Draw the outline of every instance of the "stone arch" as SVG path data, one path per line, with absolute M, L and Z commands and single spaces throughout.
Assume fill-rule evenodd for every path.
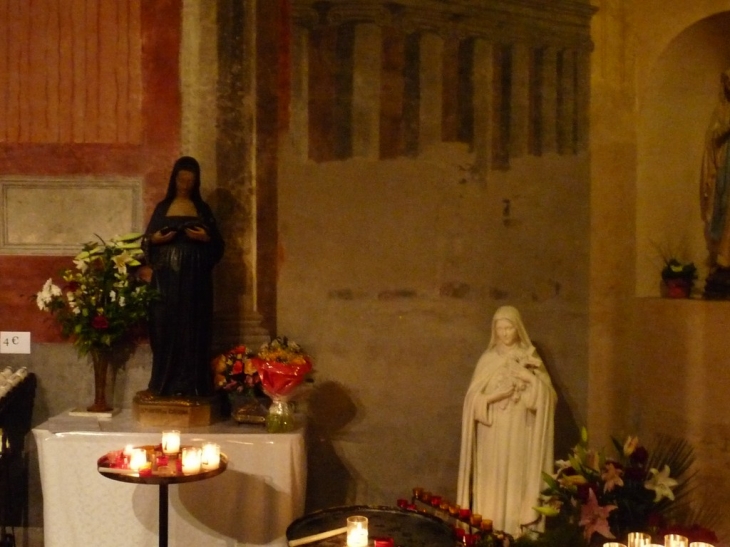
M 726 30 L 730 24 L 730 10 L 702 19 L 686 27 L 670 40 L 658 56 L 640 94 L 637 130 L 636 241 L 636 296 L 657 296 L 659 292 L 659 273 L 662 263 L 660 248 L 678 254 L 682 259 L 694 261 L 700 270 L 700 283 L 707 272 L 703 229 L 699 211 L 698 185 L 704 135 L 718 97 L 720 73 L 730 67 L 730 44 L 726 38 Z

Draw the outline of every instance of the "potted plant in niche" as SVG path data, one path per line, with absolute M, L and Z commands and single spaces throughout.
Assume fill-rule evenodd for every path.
M 670 258 L 664 260 L 665 264 L 661 271 L 662 285 L 662 295 L 671 298 L 689 298 L 697 275 L 697 269 L 693 262 L 682 262 L 675 258 Z

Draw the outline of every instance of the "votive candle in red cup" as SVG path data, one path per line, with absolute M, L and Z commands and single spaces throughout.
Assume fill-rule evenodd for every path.
M 454 517 L 458 517 L 461 508 L 459 504 L 449 505 L 449 512 L 450 516 Z
M 470 518 L 470 523 L 472 526 L 479 527 L 482 521 L 482 515 L 475 513 L 473 513 Z
M 458 541 L 462 541 L 464 537 L 466 532 L 465 531 L 463 528 L 455 528 L 455 534 Z
M 408 504 L 408 500 L 401 498 L 397 500 L 397 506 L 400 508 L 406 508 Z
M 414 487 L 413 490 L 413 497 L 419 500 L 425 490 L 421 487 Z
M 421 495 L 420 500 L 426 503 L 430 503 L 430 501 L 432 494 L 430 491 L 423 491 Z
M 374 547 L 394 547 L 394 542 L 392 538 L 388 537 L 380 537 L 376 538 L 373 538 L 374 543 Z
M 466 508 L 461 508 L 459 511 L 459 518 L 462 519 L 467 520 L 471 517 L 471 513 L 470 509 Z
M 435 507 L 437 507 L 440 505 L 442 497 L 438 495 L 432 495 L 430 500 L 430 504 Z

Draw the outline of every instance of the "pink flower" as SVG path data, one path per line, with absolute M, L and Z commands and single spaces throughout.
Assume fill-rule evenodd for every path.
M 614 487 L 624 485 L 621 475 L 623 474 L 623 470 L 619 468 L 612 462 L 607 462 L 605 465 L 605 469 L 601 476 L 604 481 L 604 492 L 612 491 Z
M 611 539 L 615 537 L 611 532 L 607 518 L 611 511 L 618 507 L 614 505 L 599 506 L 598 502 L 595 494 L 592 489 L 589 491 L 588 502 L 581 507 L 581 518 L 579 525 L 584 527 L 584 537 L 589 541 L 594 532 L 597 532 L 603 536 Z

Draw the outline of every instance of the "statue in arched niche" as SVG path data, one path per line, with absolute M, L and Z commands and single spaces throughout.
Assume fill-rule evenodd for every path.
M 493 314 L 490 344 L 478 361 L 463 405 L 461 451 L 456 502 L 493 521 L 494 528 L 518 536 L 530 529 L 542 529 L 542 522 L 534 507 L 539 505 L 539 494 L 544 486 L 542 472 L 552 473 L 554 466 L 553 444 L 556 395 L 546 369 L 530 339 L 517 309 L 511 306 L 502 306 Z
M 730 69 L 721 73 L 719 99 L 706 134 L 700 181 L 700 200 L 702 217 L 704 224 L 705 238 L 709 255 L 710 273 L 705 286 L 705 296 L 711 298 L 730 298 L 730 154 L 728 154 L 728 144 L 730 140 Z

